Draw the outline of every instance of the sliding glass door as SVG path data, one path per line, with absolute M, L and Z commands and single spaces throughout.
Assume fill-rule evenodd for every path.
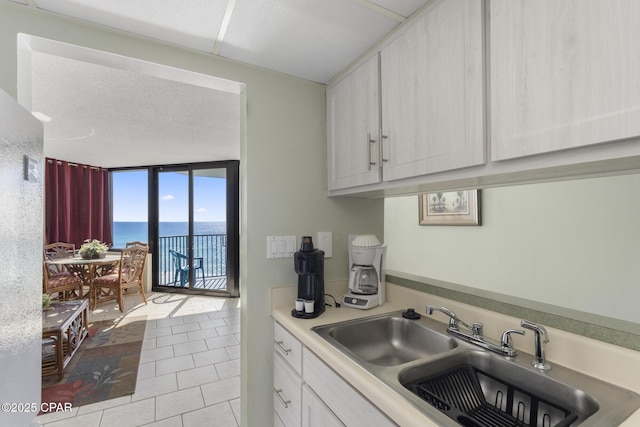
M 156 205 L 153 235 L 156 250 L 154 268 L 154 291 L 178 291 L 221 294 L 232 296 L 239 296 L 238 283 L 238 161 L 229 161 L 153 168 L 153 198 Z

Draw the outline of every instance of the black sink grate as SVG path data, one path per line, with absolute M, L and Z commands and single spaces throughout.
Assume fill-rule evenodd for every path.
M 469 365 L 463 365 L 433 377 L 417 380 L 404 386 L 462 425 L 468 427 L 568 427 L 579 417 L 569 410 L 560 407 L 477 369 Z

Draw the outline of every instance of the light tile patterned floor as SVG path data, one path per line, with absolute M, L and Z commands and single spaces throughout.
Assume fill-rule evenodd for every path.
M 124 315 L 120 313 L 115 302 L 100 304 L 90 315 L 90 320 L 102 320 L 126 316 L 148 315 L 135 394 L 74 408 L 71 412 L 49 414 L 37 417 L 36 421 L 47 427 L 127 427 L 131 426 L 176 427 L 236 427 L 240 425 L 240 299 L 233 299 L 175 294 L 154 293 L 148 296 L 148 305 L 143 305 L 138 295 L 127 295 Z

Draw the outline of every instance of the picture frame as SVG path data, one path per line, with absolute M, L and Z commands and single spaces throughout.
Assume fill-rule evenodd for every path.
M 466 225 L 481 226 L 480 213 L 480 190 L 463 190 L 458 191 L 430 193 L 426 193 L 418 195 L 419 201 L 419 225 Z

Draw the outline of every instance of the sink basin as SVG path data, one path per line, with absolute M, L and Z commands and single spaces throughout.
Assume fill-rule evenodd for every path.
M 551 371 L 541 372 L 529 366 L 528 361 L 517 361 L 511 358 L 499 357 L 484 351 L 466 350 L 445 357 L 406 368 L 397 375 L 401 385 L 463 426 L 574 426 L 589 420 L 589 425 L 617 425 L 634 411 L 631 407 L 637 407 L 639 398 L 637 394 L 559 366 L 554 366 Z M 628 402 L 628 411 L 623 411 Z
M 450 351 L 456 347 L 457 343 L 453 338 L 428 328 L 419 320 L 412 320 L 401 317 L 401 311 L 393 313 L 340 323 L 314 327 L 313 330 L 336 347 L 349 352 L 361 361 L 380 366 L 394 366 L 441 353 Z
M 617 426 L 640 407 L 640 395 L 631 391 L 552 363 L 552 370 L 541 371 L 531 367 L 532 355 L 522 352 L 515 357 L 501 356 L 447 335 L 445 324 L 424 316 L 418 320 L 405 319 L 397 312 L 315 327 L 313 331 L 364 369 L 376 377 L 434 421 L 443 426 L 464 426 L 471 427 L 494 426 L 522 427 Z

